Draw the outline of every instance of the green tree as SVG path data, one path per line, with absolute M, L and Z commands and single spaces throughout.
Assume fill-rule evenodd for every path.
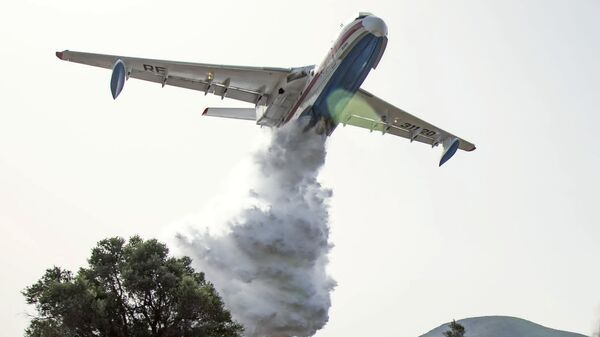
M 233 321 L 213 285 L 205 280 L 204 274 L 193 270 L 190 257 L 170 258 L 167 246 L 155 240 L 144 240 L 136 236 L 126 241 L 118 237 L 101 240 L 93 250 L 87 268 L 81 268 L 76 275 L 57 266 L 47 270 L 40 280 L 23 291 L 27 303 L 34 305 L 37 313 L 26 330 L 26 336 L 35 337 L 95 336 L 108 337 L 144 337 L 149 336 L 176 337 L 236 337 L 241 336 L 243 330 L 241 325 Z
M 464 337 L 465 332 L 465 328 L 454 320 L 449 324 L 450 330 L 445 331 L 443 334 L 446 337 Z

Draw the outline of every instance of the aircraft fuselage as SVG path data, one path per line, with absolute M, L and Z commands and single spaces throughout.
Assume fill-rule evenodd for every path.
M 301 90 L 294 90 L 293 83 L 278 93 L 281 97 L 276 97 L 266 109 L 265 114 L 273 116 L 276 111 L 281 117 L 274 126 L 280 126 L 292 120 L 304 117 L 311 118 L 308 127 L 316 127 L 317 133 L 331 134 L 338 124 L 336 117 L 343 109 L 351 96 L 358 90 L 370 71 L 376 67 L 384 52 L 387 44 L 387 26 L 382 19 L 373 15 L 361 15 L 352 22 L 345 26 L 327 55 L 318 67 L 308 71 L 307 78 L 302 83 Z

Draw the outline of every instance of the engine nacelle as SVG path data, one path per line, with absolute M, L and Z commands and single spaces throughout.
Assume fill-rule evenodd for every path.
M 125 64 L 120 58 L 115 63 L 113 67 L 110 86 L 113 99 L 116 99 L 124 88 L 125 81 L 127 80 L 127 72 Z
M 442 156 L 439 163 L 439 166 L 441 166 L 451 158 L 456 152 L 457 151 L 460 144 L 460 140 L 458 138 L 454 137 L 452 138 L 446 138 L 443 142 L 443 151 Z

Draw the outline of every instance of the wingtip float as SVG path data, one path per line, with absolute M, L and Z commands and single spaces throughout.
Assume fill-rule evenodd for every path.
M 124 88 L 125 82 L 127 79 L 127 73 L 126 69 L 125 64 L 120 58 L 114 63 L 111 79 L 110 86 L 111 92 L 113 99 L 116 99 Z
M 439 163 L 439 167 L 440 167 L 450 159 L 454 156 L 458 149 L 460 144 L 460 140 L 457 138 L 451 138 L 449 139 L 443 143 L 443 150 L 441 158 Z

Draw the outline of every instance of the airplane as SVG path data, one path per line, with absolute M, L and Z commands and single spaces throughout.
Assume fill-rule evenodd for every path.
M 320 134 L 331 135 L 339 124 L 355 126 L 401 137 L 435 147 L 441 144 L 443 149 L 439 167 L 448 161 L 458 150 L 475 151 L 475 145 L 414 116 L 362 89 L 361 85 L 371 70 L 376 69 L 386 48 L 388 30 L 385 21 L 371 13 L 361 12 L 358 17 L 344 27 L 325 58 L 319 66 L 314 65 L 290 68 L 258 67 L 221 65 L 170 61 L 69 51 L 55 52 L 59 59 L 103 68 L 112 69 L 110 86 L 113 99 L 118 97 L 128 79 L 132 78 L 195 90 L 216 95 L 224 98 L 242 101 L 254 105 L 247 108 L 206 108 L 202 115 L 254 121 L 259 126 L 279 127 L 291 121 L 301 118 L 308 120 L 306 130 L 313 129 Z

